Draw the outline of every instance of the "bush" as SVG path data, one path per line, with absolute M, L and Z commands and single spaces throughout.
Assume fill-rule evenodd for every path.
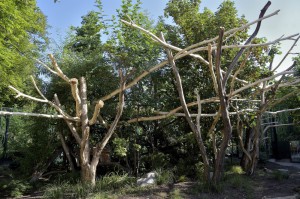
M 174 189 L 170 194 L 170 198 L 173 199 L 183 199 L 183 197 L 182 197 L 179 189 Z
M 198 162 L 195 166 L 196 166 L 196 178 L 201 181 L 204 180 L 204 166 L 202 162 Z
M 290 178 L 289 177 L 289 173 L 287 172 L 282 171 L 278 170 L 274 170 L 272 174 L 275 179 L 279 181 L 286 179 Z
M 167 167 L 169 165 L 170 159 L 169 155 L 167 155 L 163 153 L 159 152 L 156 152 L 151 155 L 152 167 L 153 169 L 157 169 Z
M 125 188 L 133 186 L 136 182 L 135 178 L 130 177 L 126 174 L 118 175 L 120 174 L 111 173 L 104 176 L 96 182 L 96 186 L 93 188 L 90 184 L 86 184 L 79 182 L 75 183 L 65 182 L 60 182 L 52 184 L 46 187 L 43 197 L 46 198 L 52 199 L 75 198 L 115 198 L 116 196 L 105 197 L 111 194 L 108 192 L 118 189 Z M 101 194 L 96 193 L 101 191 Z
M 103 191 L 119 189 L 125 187 L 129 187 L 135 185 L 136 181 L 136 178 L 132 177 L 130 177 L 126 174 L 118 175 L 120 174 L 111 173 L 109 174 L 104 176 L 96 182 L 96 184 L 95 189 L 98 191 Z
M 86 198 L 95 190 L 88 184 L 84 184 L 80 182 L 76 184 L 71 184 L 68 182 L 62 182 L 64 183 L 59 183 L 50 185 L 47 187 L 46 188 L 43 197 L 45 198 L 54 199 L 73 198 Z
M 197 193 L 219 193 L 223 192 L 224 188 L 224 187 L 223 183 L 218 183 L 220 184 L 215 185 L 212 183 L 208 183 L 204 181 L 200 181 L 193 187 L 192 192 Z
M 23 195 L 27 192 L 32 188 L 30 184 L 28 182 L 21 180 L 13 180 L 9 181 L 4 180 L 3 183 L 0 184 L 0 188 L 1 192 L 5 192 L 9 194 L 10 196 L 14 197 L 18 197 Z
M 185 175 L 182 175 L 178 177 L 177 182 L 185 182 L 189 180 Z
M 168 184 L 174 183 L 174 175 L 172 171 L 171 170 L 167 170 L 160 169 L 156 170 L 156 175 L 157 173 L 156 180 L 157 185 Z
M 225 181 L 232 187 L 238 189 L 247 188 L 245 189 L 249 188 L 246 186 L 250 183 L 249 182 L 246 176 L 237 174 L 231 174 L 233 175 L 227 176 L 227 180 Z
M 225 173 L 227 174 L 245 174 L 245 173 L 242 168 L 241 166 L 235 166 L 237 165 L 233 166 L 232 166 L 228 172 Z
M 69 185 L 66 181 L 66 183 L 58 183 L 52 184 L 47 186 L 43 195 L 43 198 L 52 199 L 61 199 L 65 198 L 65 193 L 67 193 L 69 189 Z

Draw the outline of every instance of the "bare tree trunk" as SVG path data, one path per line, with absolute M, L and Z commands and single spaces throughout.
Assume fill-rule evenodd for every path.
M 87 91 L 86 82 L 85 80 L 82 76 L 80 79 L 80 89 L 81 109 L 81 113 L 80 117 L 81 123 L 81 127 L 82 137 L 80 145 L 80 156 L 81 172 L 81 176 L 82 182 L 90 184 L 93 186 L 95 185 L 95 179 L 96 167 L 91 167 L 90 162 L 90 154 L 89 137 L 90 129 L 88 120 L 88 116 L 87 95 Z
M 210 182 L 210 174 L 209 169 L 210 169 L 208 157 L 206 151 L 206 149 L 203 142 L 201 134 L 196 127 L 196 126 L 193 122 L 188 109 L 187 106 L 183 90 L 181 78 L 175 63 L 175 61 L 171 51 L 170 50 L 166 48 L 167 53 L 169 62 L 172 67 L 176 82 L 176 86 L 179 96 L 180 101 L 184 111 L 185 117 L 190 127 L 196 138 L 197 143 L 199 147 L 203 162 L 204 168 L 204 177 L 206 181 L 206 182 Z M 161 32 L 161 37 L 164 42 L 165 40 L 162 33 Z
M 220 107 L 223 124 L 223 136 L 220 147 L 217 153 L 217 156 L 215 162 L 215 167 L 214 171 L 213 180 L 214 184 L 216 184 L 220 182 L 222 175 L 224 166 L 224 162 L 225 154 L 228 144 L 231 138 L 232 133 L 232 129 L 231 122 L 229 117 L 228 104 L 228 100 L 226 95 L 225 84 L 223 81 L 223 79 L 220 66 L 221 64 L 221 60 L 222 44 L 224 32 L 224 28 L 220 28 L 219 39 L 217 48 L 216 59 L 216 71 L 217 77 L 218 91 L 218 95 L 220 99 Z
M 246 133 L 244 143 L 244 148 L 249 155 L 251 159 L 250 160 L 248 156 L 247 156 L 245 152 L 244 151 L 241 159 L 240 164 L 244 171 L 246 171 L 246 174 L 249 169 L 249 168 L 250 163 L 252 160 L 251 156 L 250 151 L 252 140 L 253 135 L 252 128 L 248 127 L 247 126 L 245 133 Z M 240 140 L 241 143 L 243 141 L 241 140 Z M 242 137 L 240 138 L 242 139 Z M 241 147 L 243 147 L 242 145 Z
M 248 175 L 252 175 L 253 174 L 255 169 L 257 165 L 257 163 L 259 159 L 259 147 L 260 141 L 261 121 L 261 114 L 258 114 L 256 123 L 256 127 L 254 129 L 253 146 L 253 148 L 251 152 L 251 156 L 252 160 L 249 165 L 247 172 Z

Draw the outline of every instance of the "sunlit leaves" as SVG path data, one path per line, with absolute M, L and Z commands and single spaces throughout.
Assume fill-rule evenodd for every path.
M 7 86 L 11 84 L 20 88 L 25 87 L 24 83 L 27 77 L 34 72 L 34 65 L 33 58 L 37 56 L 43 48 L 43 44 L 45 44 L 45 36 L 46 22 L 45 17 L 37 7 L 35 0 L 30 0 L 24 1 L 18 0 L 0 1 L 0 79 L 0 93 L 5 93 L 5 97 L 3 96 L 0 101 L 8 106 L 14 101 L 8 102 L 11 97 L 11 93 L 6 90 Z

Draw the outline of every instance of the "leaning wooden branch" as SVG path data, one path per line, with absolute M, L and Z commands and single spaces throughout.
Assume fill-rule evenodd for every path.
M 279 13 L 280 10 L 276 10 L 276 11 L 270 14 L 256 20 L 246 24 L 240 27 L 229 30 L 225 32 L 224 31 L 224 36 L 234 34 L 239 31 L 240 31 L 244 30 L 252 25 L 257 23 L 263 20 L 271 17 Z M 218 36 L 214 37 L 214 38 L 203 41 L 200 42 L 192 45 L 184 49 L 183 49 L 181 53 L 183 53 L 191 49 L 196 48 L 199 46 L 205 45 L 209 43 L 212 43 L 218 40 Z
M 125 78 L 123 75 L 123 71 L 119 70 L 120 82 L 120 90 L 123 91 L 119 93 L 119 100 L 117 108 L 117 113 L 115 118 L 108 131 L 105 135 L 101 142 L 97 144 L 96 154 L 94 155 L 99 156 L 108 142 L 110 138 L 113 134 L 122 115 L 124 107 L 124 101 L 125 95 L 124 97 L 125 83 Z M 94 157 L 92 165 L 97 161 Z
M 176 113 L 181 110 L 182 110 L 182 106 L 180 106 L 168 112 L 159 111 L 154 113 L 159 114 L 155 116 L 145 117 L 140 117 L 131 119 L 126 122 L 128 123 L 133 123 L 143 121 L 148 121 L 159 120 L 168 118 L 172 116 L 185 116 L 184 113 Z M 214 98 L 210 98 L 201 100 L 200 101 L 201 104 L 208 103 L 219 103 L 219 101 L 217 97 L 212 97 Z M 214 117 L 219 113 L 201 113 L 201 117 Z M 243 101 L 260 102 L 260 100 L 256 100 L 240 99 L 231 99 L 232 101 L 236 100 L 239 101 Z M 198 103 L 196 100 L 195 102 L 191 102 L 187 104 L 187 107 L 192 107 L 197 105 Z M 244 109 L 243 112 L 252 112 L 257 110 L 249 109 Z M 190 113 L 191 117 L 196 117 L 197 114 L 191 114 Z M 235 115 L 237 113 L 233 112 L 228 113 L 231 115 Z
M 31 79 L 34 86 L 37 91 L 41 97 L 45 100 L 46 100 L 47 103 L 48 101 L 48 100 L 43 94 L 38 87 L 32 75 L 31 78 Z
M 234 91 L 233 91 L 231 95 L 233 96 L 245 90 L 255 86 L 263 82 L 274 79 L 277 77 L 288 74 L 293 74 L 296 72 L 294 71 L 284 71 L 279 73 L 266 78 L 258 80 L 254 82 L 240 88 Z
M 184 94 L 180 75 L 178 70 L 176 66 L 174 58 L 170 49 L 166 48 L 167 56 L 168 56 L 169 64 L 171 65 L 176 82 L 176 86 L 180 101 L 182 107 L 185 114 L 185 117 L 190 127 L 196 138 L 197 144 L 198 144 L 204 165 L 204 176 L 207 181 L 211 180 L 210 179 L 209 172 L 209 163 L 206 151 L 206 149 L 203 142 L 201 133 L 198 130 L 193 122 L 188 109 L 185 98 Z M 161 33 L 161 39 L 164 43 L 165 41 L 163 34 Z M 201 104 L 199 98 L 197 104 Z
M 223 83 L 225 87 L 227 82 L 227 81 L 234 68 L 237 63 L 239 59 L 242 55 L 246 48 L 244 47 L 242 47 L 236 55 L 230 64 L 227 71 L 226 75 L 224 76 Z M 251 43 L 254 38 L 255 38 L 259 31 L 261 25 L 261 21 L 260 20 L 257 24 L 256 28 L 252 34 L 245 43 L 245 45 L 247 45 Z M 260 18 L 262 18 L 270 5 L 271 5 L 271 2 L 269 0 L 267 3 L 261 11 L 259 17 Z
M 17 89 L 12 86 L 7 86 L 18 94 L 17 95 L 16 98 L 21 97 L 27 98 L 34 101 L 38 102 L 47 103 L 47 100 L 43 99 L 41 99 L 27 95 L 23 93 Z
M 231 137 L 232 132 L 232 128 L 228 110 L 228 99 L 227 99 L 225 86 L 223 83 L 223 78 L 221 72 L 221 59 L 222 47 L 224 32 L 224 28 L 222 27 L 221 26 L 219 34 L 219 38 L 217 46 L 216 59 L 215 63 L 216 69 L 217 80 L 218 88 L 218 95 L 220 99 L 220 110 L 224 127 L 223 128 L 222 133 L 223 131 L 223 137 L 218 151 L 217 156 L 215 163 L 215 171 L 213 177 L 214 184 L 220 180 L 223 166 L 224 163 L 225 151 L 228 145 L 228 143 Z
M 200 120 L 201 118 L 202 108 L 200 96 L 198 89 L 197 90 L 196 88 L 195 93 L 197 97 L 198 111 L 196 118 L 196 124 L 198 132 L 201 133 L 201 124 Z
M 144 121 L 150 121 L 166 119 L 172 116 L 180 117 L 184 117 L 186 115 L 183 113 L 176 113 L 181 110 L 182 110 L 182 106 L 180 106 L 168 112 L 164 112 L 162 111 L 154 112 L 159 115 L 155 115 L 157 116 L 143 117 L 133 118 L 127 121 L 127 123 L 132 123 Z M 243 109 L 238 112 L 229 112 L 229 115 L 235 115 L 239 113 L 242 114 L 240 113 L 246 114 L 250 112 L 255 112 L 258 110 L 252 109 Z M 206 103 L 219 103 L 219 100 L 215 97 L 211 98 L 200 100 L 201 104 Z M 218 116 L 219 113 L 218 112 L 216 113 L 201 113 L 201 117 L 214 117 Z M 261 101 L 259 100 L 239 99 L 231 99 L 231 101 L 248 101 L 257 103 Z M 191 102 L 187 104 L 187 107 L 190 107 L 195 106 L 199 103 L 196 101 L 195 102 Z M 196 114 L 190 114 L 191 117 L 195 117 L 198 115 Z M 268 111 L 265 113 L 276 114 L 276 112 L 268 112 Z M 288 95 L 294 95 L 295 93 Z
M 49 58 L 51 59 L 52 65 L 57 73 L 57 75 L 67 82 L 69 83 L 70 79 L 64 74 L 58 65 L 55 59 L 52 54 L 49 54 Z
M 46 98 L 37 86 L 37 85 L 33 77 L 31 76 L 32 81 L 35 88 L 40 95 L 46 102 L 47 103 L 54 108 L 62 115 L 67 119 L 74 118 L 72 117 L 66 113 L 58 106 L 54 103 Z M 80 118 L 76 117 L 77 120 L 80 120 L 78 119 Z
M 125 84 L 124 90 L 130 88 L 135 85 L 142 79 L 148 75 L 152 72 L 161 68 L 167 64 L 168 64 L 168 61 L 166 60 L 162 62 L 149 69 L 142 72 L 142 74 L 137 77 L 129 83 L 126 86 Z M 110 99 L 119 93 L 122 92 L 121 88 L 119 88 L 109 94 L 101 98 L 102 101 L 106 101 L 106 100 Z
M 176 58 L 174 57 L 175 60 L 183 57 L 189 55 L 195 58 L 199 59 L 207 65 L 209 65 L 209 62 L 199 55 L 193 54 L 187 54 L 186 52 L 179 48 L 171 45 L 163 41 L 149 31 L 131 22 L 128 22 L 124 20 L 120 20 L 124 23 L 140 30 L 154 38 L 158 41 L 164 46 L 171 49 L 181 52 L 181 51 L 185 53 L 184 55 L 177 54 L 179 55 Z M 161 68 L 167 64 L 168 62 L 169 61 L 165 60 L 160 63 L 156 65 L 148 70 L 146 70 L 140 75 L 131 82 L 125 86 L 125 89 L 131 88 L 133 86 L 139 81 L 145 77 L 152 72 Z M 290 38 L 295 36 L 296 35 L 292 35 L 284 38 L 280 38 L 280 40 L 276 40 L 272 42 L 270 42 L 266 44 L 259 44 L 245 45 L 247 46 L 242 45 L 238 45 L 224 46 L 223 49 L 230 48 L 252 47 L 254 46 L 269 45 L 282 40 L 285 39 L 290 39 Z M 278 13 L 279 11 L 279 10 L 267 16 L 257 20 L 239 28 L 236 28 L 226 32 L 223 34 L 230 34 L 235 31 L 242 30 L 264 19 L 272 16 Z M 117 89 L 111 93 L 101 98 L 102 102 L 112 98 L 120 92 L 121 92 L 120 88 L 118 89 Z M 215 38 L 210 40 L 208 40 L 201 44 L 201 45 L 205 44 L 210 43 L 216 40 L 218 37 Z M 245 84 L 249 82 L 236 78 L 236 80 Z M 208 50 L 207 46 L 200 49 L 203 50 Z M 222 73 L 226 73 L 223 70 Z
M 246 149 L 243 142 L 243 127 L 244 126 L 240 125 L 240 121 L 238 116 L 237 128 L 237 132 L 240 146 L 243 152 L 247 157 L 250 160 L 248 161 L 252 161 L 252 158 L 250 154 Z
M 212 59 L 212 48 L 211 44 L 208 44 L 208 54 L 209 68 L 212 80 L 213 80 L 213 84 L 216 94 L 217 96 L 218 94 L 218 87 L 216 77 L 213 66 Z
M 127 25 L 131 26 L 140 30 L 145 33 L 149 35 L 155 40 L 157 41 L 165 47 L 169 49 L 170 49 L 181 52 L 182 50 L 181 48 L 177 47 L 167 43 L 167 42 L 160 39 L 152 33 L 149 31 L 133 23 L 128 22 L 124 20 L 120 20 Z M 174 56 L 174 60 L 176 60 L 180 58 L 184 57 L 188 55 L 195 58 L 200 60 L 202 62 L 208 66 L 209 64 L 210 63 L 201 56 L 197 54 L 193 54 L 189 53 L 190 54 L 180 55 L 176 55 Z M 237 81 L 239 81 L 243 83 L 248 83 L 248 82 L 243 80 L 237 79 Z M 225 73 L 225 71 L 222 71 L 222 73 Z M 206 49 L 207 51 L 207 47 L 205 47 Z M 208 43 L 210 43 L 209 41 Z
M 293 38 L 299 36 L 299 33 L 296 34 L 294 34 L 284 37 L 282 36 L 272 41 L 264 43 L 254 44 L 242 44 L 226 45 L 222 46 L 223 51 L 224 50 L 226 49 L 239 48 L 245 48 L 243 49 L 254 47 L 268 46 L 274 44 L 275 44 L 281 41 L 290 40 L 295 39 Z M 184 53 L 178 54 L 175 55 L 175 59 L 178 59 L 188 55 L 190 55 L 197 52 L 203 51 L 207 51 L 208 49 L 208 47 L 201 47 L 188 51 Z M 212 50 L 216 50 L 217 49 L 216 45 L 215 47 L 212 47 Z M 222 71 L 223 74 L 226 72 Z M 232 77 L 232 75 L 229 76 Z
M 272 71 L 273 72 L 277 70 L 281 65 L 293 49 L 296 45 L 298 41 L 300 38 L 300 36 L 299 36 L 295 39 L 294 43 L 293 43 L 288 51 L 278 64 Z
M 233 92 L 235 81 L 235 79 L 239 73 L 243 70 L 246 65 L 246 63 L 251 53 L 251 50 L 249 50 L 245 57 L 245 58 L 240 66 L 234 74 L 230 84 L 230 97 L 232 92 Z
M 121 20 L 123 23 L 129 26 L 131 26 L 140 30 L 146 34 L 149 35 L 155 40 L 164 46 L 173 50 L 184 52 L 185 52 L 190 49 L 216 41 L 218 38 L 218 36 L 215 37 L 211 39 L 207 40 L 201 42 L 190 46 L 184 49 L 181 49 L 177 47 L 171 45 L 164 42 L 158 37 L 156 35 L 145 29 L 132 22 L 128 22 L 124 20 Z M 235 32 L 243 30 L 254 24 L 255 24 L 265 19 L 273 16 L 277 14 L 281 10 L 276 10 L 276 11 L 266 16 L 249 23 L 237 28 L 235 28 L 225 32 L 223 36 L 231 34 Z M 191 56 L 195 56 L 198 58 L 204 63 L 208 65 L 208 62 L 203 58 L 199 55 L 193 55 Z
M 33 78 L 32 79 L 33 83 L 37 91 L 42 97 L 44 99 L 41 99 L 27 95 L 23 93 L 17 89 L 11 86 L 8 87 L 13 90 L 17 93 L 17 97 L 24 97 L 34 101 L 45 103 L 51 104 L 49 105 L 53 107 L 62 115 L 62 116 L 68 120 L 74 121 L 78 121 L 80 119 L 76 117 L 72 117 L 66 113 L 60 108 L 55 104 L 47 99 L 41 92 L 38 88 Z
M 75 127 L 71 121 L 67 120 L 64 118 L 63 118 L 68 126 L 77 143 L 79 144 L 81 143 L 81 139 Z M 58 94 L 54 94 L 54 101 L 56 105 L 62 109 L 60 101 L 57 95 Z
M 50 72 L 56 75 L 58 75 L 58 73 L 50 68 L 50 67 L 41 61 L 37 59 L 35 59 L 35 60 Z

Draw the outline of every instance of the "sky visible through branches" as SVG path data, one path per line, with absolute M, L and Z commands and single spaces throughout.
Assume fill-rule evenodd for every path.
M 50 0 L 37 0 L 39 6 L 44 14 L 47 16 L 48 20 L 50 36 L 52 38 L 52 42 L 58 44 L 63 41 L 70 26 L 79 26 L 81 22 L 81 17 L 86 14 L 88 11 L 96 9 L 94 0 L 61 0 L 60 2 L 56 3 Z M 280 9 L 279 15 L 273 17 L 264 21 L 263 21 L 261 29 L 257 37 L 265 37 L 269 40 L 273 40 L 283 35 L 287 36 L 293 34 L 300 32 L 300 23 L 298 22 L 300 18 L 300 11 L 299 13 L 300 4 L 300 0 L 288 0 L 284 1 L 280 0 L 272 0 L 272 4 L 268 12 L 272 12 L 276 10 Z M 244 15 L 249 22 L 257 19 L 261 9 L 268 0 L 252 0 L 250 1 L 234 0 L 239 15 Z M 157 17 L 163 15 L 163 10 L 168 0 L 142 0 L 143 3 L 142 8 L 147 11 L 149 15 L 152 19 L 157 20 Z M 112 15 L 116 14 L 116 9 L 120 8 L 121 0 L 102 0 L 104 12 L 109 20 Z M 223 0 L 202 0 L 201 6 L 201 10 L 206 7 L 213 11 L 215 11 Z M 282 52 L 287 52 L 293 42 L 293 41 L 282 42 Z M 293 64 L 290 57 L 278 70 L 279 72 Z M 296 46 L 292 52 L 300 52 L 300 46 Z M 274 62 L 276 64 L 281 59 L 278 55 Z M 168 22 L 172 22 L 171 18 Z

